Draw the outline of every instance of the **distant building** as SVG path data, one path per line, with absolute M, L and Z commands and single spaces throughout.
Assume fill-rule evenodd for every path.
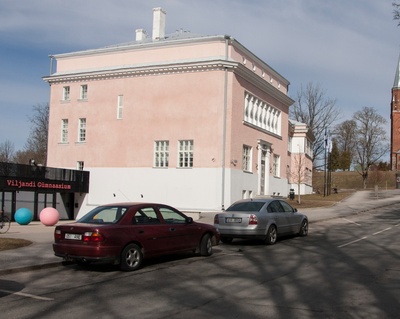
M 392 89 L 391 112 L 391 151 L 390 162 L 391 170 L 396 171 L 400 171 L 400 56 L 398 61 L 396 70 L 395 75 L 394 83 Z
M 51 56 L 52 72 L 43 79 L 50 84 L 50 113 L 48 155 L 47 162 L 49 166 L 66 168 L 83 169 L 90 172 L 90 193 L 75 194 L 75 214 L 80 216 L 98 204 L 126 201 L 149 201 L 166 203 L 186 211 L 217 211 L 228 206 L 234 201 L 259 195 L 287 195 L 295 183 L 291 172 L 293 164 L 292 153 L 303 152 L 307 161 L 308 178 L 302 181 L 301 192 L 311 192 L 311 144 L 313 140 L 304 124 L 289 121 L 288 112 L 294 101 L 288 96 L 289 81 L 230 36 L 200 36 L 181 30 L 165 35 L 166 12 L 158 8 L 153 10 L 153 37 L 148 37 L 143 29 L 136 30 L 136 41 L 91 50 L 61 54 Z
M 294 189 L 296 194 L 310 194 L 313 190 L 312 184 L 313 164 L 312 158 L 313 158 L 312 144 L 315 138 L 311 131 L 308 128 L 306 124 L 290 120 L 290 127 L 292 128 L 289 133 L 289 151 L 291 155 L 291 164 L 288 168 L 288 177 L 291 189 Z

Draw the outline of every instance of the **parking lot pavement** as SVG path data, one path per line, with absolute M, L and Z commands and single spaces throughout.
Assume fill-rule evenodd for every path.
M 17 238 L 29 240 L 33 243 L 28 246 L 16 249 L 3 251 L 0 252 L 0 276 L 11 273 L 21 271 L 38 268 L 52 267 L 61 264 L 61 258 L 54 256 L 52 247 L 54 230 L 55 226 L 46 226 L 41 223 L 36 221 L 26 225 L 20 225 L 13 221 L 10 228 L 6 234 L 0 234 L 0 238 Z M 400 203 L 400 189 L 395 189 L 376 192 L 369 190 L 356 192 L 351 196 L 341 202 L 329 207 L 304 209 L 300 211 L 308 216 L 310 223 L 346 216 L 391 205 L 395 203 Z M 216 212 L 201 212 L 198 221 L 209 224 L 213 224 L 213 220 Z M 72 222 L 70 221 L 60 221 L 58 224 Z

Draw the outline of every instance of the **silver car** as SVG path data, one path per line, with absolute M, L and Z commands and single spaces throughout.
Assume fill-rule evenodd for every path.
M 298 213 L 296 208 L 291 207 L 285 200 L 273 198 L 257 198 L 255 199 L 246 199 L 238 201 L 233 204 L 222 213 L 215 215 L 214 220 L 214 226 L 220 231 L 220 238 L 223 243 L 230 243 L 235 238 L 254 238 L 263 240 L 267 244 L 271 245 L 276 243 L 278 236 L 292 234 L 297 234 L 300 236 L 307 236 L 308 232 L 308 219 L 306 215 Z

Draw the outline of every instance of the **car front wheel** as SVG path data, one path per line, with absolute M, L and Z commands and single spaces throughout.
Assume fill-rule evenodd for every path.
M 212 242 L 210 234 L 206 234 L 202 237 L 200 245 L 200 255 L 203 256 L 209 256 L 213 254 Z
M 265 243 L 268 245 L 272 245 L 276 243 L 277 239 L 277 230 L 275 225 L 271 225 L 268 230 L 267 233 L 266 240 L 265 238 Z
M 139 269 L 142 263 L 143 259 L 143 255 L 141 249 L 138 245 L 134 244 L 128 244 L 124 249 L 121 254 L 120 266 L 121 270 L 128 271 L 133 271 Z
M 299 236 L 303 236 L 301 237 L 307 236 L 308 232 L 308 221 L 306 220 L 304 220 L 301 225 L 299 233 Z

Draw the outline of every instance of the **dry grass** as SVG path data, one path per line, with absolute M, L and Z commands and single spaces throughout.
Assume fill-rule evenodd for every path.
M 27 240 L 22 239 L 6 238 L 1 238 L 0 236 L 0 251 L 14 249 L 27 246 L 31 244 L 32 244 L 32 242 Z
M 320 194 L 300 195 L 300 203 L 298 203 L 298 196 L 295 196 L 295 200 L 288 200 L 289 203 L 294 207 L 298 209 L 306 208 L 323 207 L 328 207 L 333 205 L 336 203 L 341 201 L 354 193 L 354 191 L 346 191 L 340 192 L 336 194 L 333 193 L 328 196 L 325 196 Z

